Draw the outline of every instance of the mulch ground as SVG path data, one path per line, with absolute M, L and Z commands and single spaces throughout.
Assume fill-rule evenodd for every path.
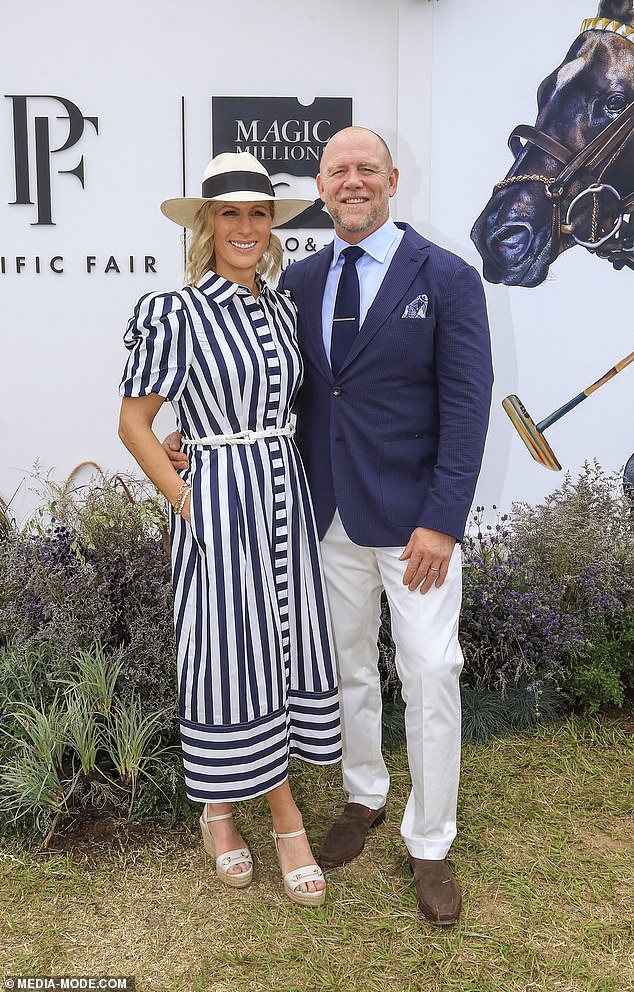
M 88 807 L 69 814 L 59 822 L 46 848 L 46 853 L 71 853 L 87 862 L 94 862 L 111 850 L 136 849 L 142 848 L 156 836 L 157 830 L 164 834 L 166 830 L 164 824 L 153 821 L 147 821 L 140 823 L 131 823 L 117 810 L 105 808 L 99 809 Z M 198 835 L 193 833 L 185 826 L 180 824 L 167 829 L 173 842 L 185 848 L 197 847 L 199 840 Z

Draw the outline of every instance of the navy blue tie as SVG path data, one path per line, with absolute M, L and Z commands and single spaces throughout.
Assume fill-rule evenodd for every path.
M 338 286 L 334 309 L 330 355 L 333 374 L 336 376 L 345 360 L 359 331 L 360 295 L 359 282 L 356 266 L 357 260 L 366 252 L 358 246 L 350 246 L 342 251 L 344 262 Z

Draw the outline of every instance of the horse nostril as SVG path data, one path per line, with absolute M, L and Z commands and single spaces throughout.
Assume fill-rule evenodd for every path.
M 489 240 L 489 249 L 494 256 L 507 260 L 520 261 L 529 249 L 533 238 L 533 232 L 531 226 L 525 223 L 506 224 L 493 233 Z

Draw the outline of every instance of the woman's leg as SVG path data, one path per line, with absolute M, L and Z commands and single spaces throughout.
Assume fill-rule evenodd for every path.
M 238 850 L 246 846 L 244 841 L 236 827 L 233 817 L 206 823 L 213 837 L 217 857 L 229 851 Z M 232 812 L 232 803 L 207 803 L 204 809 L 207 818 L 218 816 Z M 241 862 L 227 868 L 227 874 L 238 874 L 250 870 L 251 866 L 248 862 Z
M 293 798 L 288 780 L 265 795 L 270 807 L 274 829 L 278 834 L 291 833 L 303 827 L 302 816 Z M 280 838 L 277 843 L 281 870 L 283 876 L 296 869 L 316 863 L 305 833 L 297 837 L 289 838 Z M 311 892 L 323 890 L 326 885 L 325 880 L 319 879 L 298 885 L 298 891 Z

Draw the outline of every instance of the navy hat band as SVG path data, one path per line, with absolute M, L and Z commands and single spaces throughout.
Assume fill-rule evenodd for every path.
M 211 198 L 232 192 L 245 191 L 275 196 L 275 192 L 268 176 L 260 173 L 249 171 L 235 171 L 224 173 L 205 179 L 202 184 L 202 198 Z

